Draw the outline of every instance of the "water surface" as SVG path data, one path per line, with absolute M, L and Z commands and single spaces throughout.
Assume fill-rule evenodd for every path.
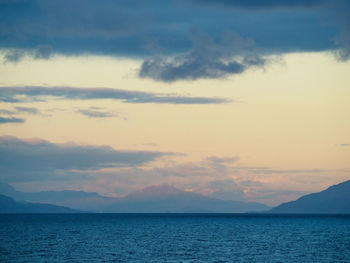
M 350 216 L 284 216 L 262 215 L 208 214 L 48 214 L 42 214 L 30 215 L 0 215 L 0 261 L 7 262 L 186 262 L 345 262 L 350 263 Z

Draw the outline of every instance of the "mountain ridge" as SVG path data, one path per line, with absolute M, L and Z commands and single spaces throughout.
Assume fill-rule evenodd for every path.
M 16 201 L 12 198 L 5 195 L 0 194 L 0 214 L 15 213 L 70 213 L 81 213 L 81 211 L 76 210 L 66 207 L 62 206 L 58 206 L 50 204 L 42 203 L 19 202 Z
M 350 214 L 350 180 L 334 185 L 333 185 L 322 191 L 315 193 L 308 194 L 301 197 L 294 201 L 283 203 L 275 207 L 268 211 L 268 213 L 299 214 Z
M 123 197 L 108 197 L 100 195 L 97 193 L 92 193 L 81 191 L 66 190 L 64 191 L 47 191 L 30 193 L 26 193 L 18 191 L 13 188 L 5 186 L 3 182 L 0 186 L 0 191 L 7 188 L 9 196 L 17 200 L 21 200 L 33 202 L 43 202 L 72 208 L 85 211 L 98 212 L 123 213 L 135 213 L 142 212 L 146 213 L 150 212 L 159 213 L 167 212 L 178 213 L 202 212 L 223 213 L 238 213 L 256 211 L 264 211 L 270 208 L 263 204 L 255 202 L 229 201 L 216 199 L 198 194 L 193 192 L 181 190 L 169 185 L 151 186 L 135 191 Z M 71 194 L 68 198 L 67 193 Z

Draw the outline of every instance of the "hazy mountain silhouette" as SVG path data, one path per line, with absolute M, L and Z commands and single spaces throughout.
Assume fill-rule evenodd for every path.
M 9 185 L 4 183 L 0 183 L 0 193 L 8 195 L 17 200 L 46 203 L 69 207 L 75 209 L 96 212 L 137 213 L 141 212 L 148 213 L 162 213 L 166 212 L 177 213 L 195 213 L 204 212 L 208 213 L 212 212 L 217 213 L 237 213 L 255 211 L 265 211 L 270 208 L 263 204 L 252 202 L 230 201 L 220 200 L 208 197 L 202 195 L 187 191 L 180 190 L 174 187 L 166 185 L 160 186 L 151 186 L 134 192 L 124 197 L 119 198 L 107 197 L 94 193 L 79 191 L 49 191 L 30 193 L 19 192 Z
M 270 213 L 278 213 L 301 214 L 350 214 L 350 180 L 339 184 L 331 186 L 327 189 L 318 193 L 309 194 L 301 197 L 295 201 L 284 203 L 268 211 Z
M 75 191 L 73 190 L 53 191 L 29 192 L 25 192 L 17 191 L 15 188 L 8 184 L 0 181 L 0 193 L 7 196 L 11 197 L 18 201 L 24 201 L 37 203 L 47 203 L 56 205 L 69 207 L 75 209 L 87 211 L 103 211 L 103 207 L 118 200 L 114 198 L 98 195 L 100 194 L 93 192 Z
M 168 212 L 175 213 L 205 212 L 224 213 L 238 213 L 252 211 L 263 211 L 268 209 L 267 206 L 259 203 L 234 201 L 227 201 L 215 199 L 191 192 L 180 190 L 174 187 L 166 185 L 160 186 L 152 186 L 134 192 L 121 199 L 116 203 L 106 207 L 107 210 L 112 212 L 125 212 L 129 213 L 140 212 L 164 213 Z
M 15 201 L 14 199 L 4 195 L 0 194 L 0 213 L 79 213 L 80 211 L 75 210 L 65 207 L 48 204 L 37 203 L 19 202 Z

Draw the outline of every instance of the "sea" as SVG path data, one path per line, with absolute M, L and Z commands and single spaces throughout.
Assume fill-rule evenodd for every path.
M 250 262 L 318 262 L 350 262 L 350 216 L 270 215 L 238 214 L 7 214 L 1 214 L 0 219 L 0 262 Z

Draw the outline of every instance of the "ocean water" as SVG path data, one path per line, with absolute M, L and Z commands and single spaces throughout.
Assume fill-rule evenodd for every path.
M 187 214 L 60 214 L 38 215 L 0 215 L 0 262 L 7 262 L 251 262 L 350 262 L 350 216 L 285 216 L 263 215 Z

